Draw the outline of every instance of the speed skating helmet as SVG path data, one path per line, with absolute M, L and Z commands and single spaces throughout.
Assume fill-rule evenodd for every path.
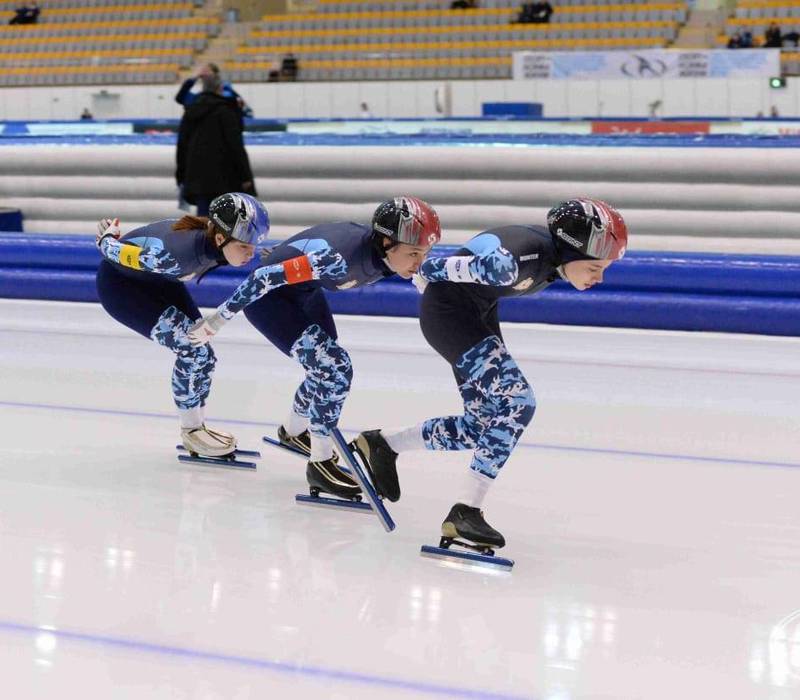
M 627 244 L 627 227 L 620 213 L 602 200 L 587 198 L 575 198 L 559 204 L 551 209 L 547 215 L 547 222 L 550 233 L 558 244 L 567 246 L 586 258 L 605 260 L 617 260 L 623 258 Z
M 223 246 L 232 240 L 236 240 L 251 245 L 256 245 L 266 239 L 270 226 L 268 213 L 263 204 L 249 194 L 235 192 L 222 195 L 214 199 L 209 206 L 209 217 L 224 234 L 226 240 Z
M 392 240 L 394 244 L 404 243 L 409 245 L 427 247 L 435 244 L 441 239 L 441 228 L 438 214 L 428 203 L 415 197 L 407 196 L 401 196 L 383 202 L 376 208 L 372 221 L 373 234 L 384 236 Z

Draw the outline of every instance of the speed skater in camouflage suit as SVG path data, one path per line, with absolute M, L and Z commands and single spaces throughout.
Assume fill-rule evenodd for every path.
M 353 378 L 353 370 L 349 354 L 338 342 L 338 333 L 324 293 L 368 286 L 396 273 L 407 280 L 418 270 L 431 248 L 441 238 L 438 215 L 430 205 L 414 197 L 402 196 L 383 202 L 375 211 L 371 225 L 348 222 L 323 223 L 300 232 L 269 251 L 262 260 L 263 266 L 254 271 L 218 309 L 191 332 L 190 336 L 199 344 L 211 337 L 239 311 L 243 310 L 251 324 L 285 354 L 298 361 L 305 371 L 305 378 L 295 393 L 290 413 L 278 430 L 278 441 L 309 456 L 306 472 L 309 487 L 347 499 L 358 497 L 360 488 L 350 475 L 339 467 L 332 443 L 331 432 L 336 427 Z
M 269 228 L 268 214 L 262 204 L 248 194 L 228 193 L 217 198 L 209 205 L 209 218 L 189 216 L 159 221 L 134 230 L 122 237 L 118 220 L 105 219 L 99 223 L 96 243 L 103 257 L 98 269 L 96 280 L 98 294 L 103 308 L 116 320 L 143 336 L 170 350 L 176 356 L 172 376 L 172 395 L 180 417 L 182 443 L 191 452 L 208 457 L 219 457 L 232 453 L 236 446 L 235 438 L 227 433 L 205 426 L 204 410 L 211 386 L 211 377 L 217 359 L 210 345 L 196 346 L 190 341 L 189 332 L 201 315 L 184 282 L 193 279 L 200 280 L 206 273 L 222 265 L 243 266 L 254 257 L 256 243 L 265 238 Z
M 533 390 L 504 344 L 498 318 L 498 299 L 540 292 L 560 277 L 580 291 L 602 282 L 605 269 L 624 255 L 628 233 L 620 213 L 599 199 L 573 199 L 558 205 L 548 212 L 547 226 L 517 225 L 494 228 L 477 235 L 451 257 L 431 257 L 421 266 L 415 283 L 423 294 L 420 315 L 421 330 L 429 343 L 451 366 L 465 408 L 462 415 L 431 418 L 415 426 L 394 432 L 375 430 L 363 432 L 356 440 L 357 449 L 368 465 L 378 492 L 395 502 L 401 496 L 396 464 L 398 453 L 413 449 L 474 451 L 458 500 L 442 524 L 442 535 L 489 547 L 503 547 L 506 539 L 485 521 L 481 509 L 484 497 L 533 417 L 536 406 Z

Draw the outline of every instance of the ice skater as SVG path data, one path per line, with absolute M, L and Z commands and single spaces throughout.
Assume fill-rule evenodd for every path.
M 268 213 L 261 203 L 248 194 L 229 193 L 212 200 L 208 218 L 191 216 L 154 222 L 122 236 L 118 220 L 105 219 L 98 224 L 97 245 L 103 257 L 98 269 L 96 280 L 98 294 L 103 308 L 115 319 L 127 327 L 173 352 L 176 356 L 172 377 L 172 393 L 180 420 L 182 443 L 188 451 L 206 457 L 222 457 L 232 454 L 237 446 L 233 435 L 205 426 L 204 409 L 211 387 L 211 378 L 216 359 L 211 345 L 195 346 L 189 341 L 188 330 L 202 316 L 183 282 L 193 279 L 200 280 L 206 273 L 222 265 L 243 266 L 253 258 L 257 243 L 265 238 L 269 229 Z
M 292 407 L 285 421 L 277 430 L 280 444 L 300 450 L 309 457 L 306 473 L 309 486 L 344 499 L 354 499 L 361 489 L 348 473 L 339 468 L 330 433 L 336 427 L 352 381 L 353 371 L 349 353 L 337 342 L 338 334 L 324 291 L 348 290 L 372 284 L 395 273 L 408 280 L 418 269 L 441 234 L 438 215 L 430 205 L 416 197 L 402 196 L 381 203 L 374 212 L 371 225 L 349 222 L 323 223 L 300 232 L 269 251 L 263 261 L 264 265 L 253 272 L 218 309 L 189 332 L 195 343 L 202 343 L 212 337 L 239 311 L 243 310 L 250 323 L 281 351 L 299 362 L 305 371 L 305 378 L 295 393 Z
M 500 226 L 477 235 L 453 256 L 430 258 L 422 265 L 414 281 L 423 293 L 420 316 L 421 331 L 432 347 L 450 363 L 465 407 L 463 415 L 431 418 L 412 427 L 393 432 L 377 430 L 366 431 L 356 438 L 355 445 L 369 470 L 378 493 L 395 502 L 401 495 L 396 465 L 398 454 L 410 450 L 474 450 L 470 468 L 464 475 L 458 497 L 442 524 L 443 546 L 447 547 L 458 538 L 478 549 L 504 547 L 505 537 L 485 521 L 481 506 L 490 487 L 534 415 L 536 405 L 533 390 L 505 346 L 498 320 L 499 298 L 537 293 L 560 277 L 582 291 L 602 282 L 605 269 L 624 256 L 628 231 L 621 215 L 606 203 L 595 199 L 573 199 L 555 206 L 547 214 L 547 227 L 528 225 Z

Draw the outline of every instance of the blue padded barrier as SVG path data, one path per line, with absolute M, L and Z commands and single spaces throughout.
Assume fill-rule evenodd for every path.
M 501 319 L 511 321 L 678 330 L 696 330 L 800 336 L 800 258 L 793 257 L 632 252 L 608 269 L 603 286 L 581 294 L 560 280 L 537 296 L 509 298 L 500 303 Z M 0 233 L 0 297 L 96 302 L 95 273 L 100 257 L 90 236 Z M 395 276 L 369 287 L 328 295 L 334 313 L 372 315 L 417 316 L 420 298 L 411 284 Z M 225 267 L 206 276 L 200 284 L 188 283 L 188 287 L 200 306 L 214 307 L 222 301 L 257 263 L 241 268 Z M 456 249 L 451 246 L 439 246 L 434 254 L 450 254 Z

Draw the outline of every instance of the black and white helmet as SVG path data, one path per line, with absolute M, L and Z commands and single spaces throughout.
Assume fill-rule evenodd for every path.
M 252 245 L 256 245 L 266 239 L 270 226 L 268 213 L 263 204 L 249 194 L 235 192 L 222 195 L 214 199 L 209 206 L 209 217 L 224 234 L 227 242 L 235 240 Z
M 618 211 L 601 200 L 588 198 L 576 198 L 561 203 L 550 210 L 547 215 L 548 228 L 558 245 L 565 245 L 586 258 L 618 260 L 622 258 L 626 249 L 628 236 L 626 224 Z

